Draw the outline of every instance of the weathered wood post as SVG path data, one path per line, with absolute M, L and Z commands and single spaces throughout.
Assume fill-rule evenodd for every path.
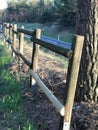
M 3 27 L 4 31 L 4 42 L 6 42 L 6 24 L 2 25 L 5 27 Z
M 6 27 L 7 29 L 6 28 L 7 33 L 6 31 L 7 40 L 9 37 L 9 24 L 8 22 Z
M 6 40 L 8 39 L 8 33 L 9 35 L 8 28 L 9 24 L 5 23 L 5 31 L 4 29 L 5 33 L 5 44 L 7 44 Z
M 12 41 L 12 28 L 11 24 L 8 23 L 7 26 L 7 41 L 6 41 L 8 44 L 8 48 L 10 49 Z
M 7 41 L 9 37 L 9 28 L 8 30 L 9 26 L 9 23 L 7 23 L 5 27 L 6 27 L 5 32 L 6 30 L 5 35 L 6 33 L 5 38 L 5 43 L 7 47 L 8 49 L 9 47 L 9 46 L 7 42 Z
M 65 92 L 65 97 L 64 101 L 65 109 L 65 114 L 64 119 L 63 130 L 70 130 L 70 126 L 72 111 L 73 104 L 74 100 L 76 87 L 78 76 L 80 62 L 81 58 L 82 50 L 84 39 L 84 37 L 79 35 L 75 35 L 77 36 L 74 36 L 74 38 L 72 46 L 73 53 L 72 57 L 69 61 L 68 71 L 67 80 Z
M 12 49 L 13 47 L 16 51 L 16 38 L 17 36 L 15 32 L 14 31 L 17 31 L 17 25 L 15 23 L 13 26 L 13 36 L 12 41 L 13 41 L 12 45 Z M 15 53 L 13 51 L 12 53 L 13 57 L 15 57 Z
M 9 23 L 7 23 L 6 30 L 6 40 L 9 40 Z M 6 43 L 9 49 L 9 45 L 7 41 L 6 42 Z
M 33 45 L 32 57 L 31 61 L 32 65 L 31 64 L 31 68 L 35 73 L 37 71 L 37 67 L 38 63 L 37 65 L 38 61 L 38 57 L 39 45 L 38 44 L 34 42 Z M 35 32 L 34 36 L 35 34 L 35 36 L 32 37 L 34 38 L 40 39 L 41 34 L 41 30 L 40 29 L 36 29 Z M 31 75 L 30 78 L 30 86 L 34 86 L 35 85 L 35 81 L 32 77 Z
M 24 38 L 24 33 L 21 33 L 20 31 L 19 36 L 19 51 L 22 55 L 23 54 L 23 50 Z M 22 60 L 23 59 L 19 58 L 19 63 L 18 61 L 19 67 L 20 70 L 22 67 Z M 20 27 L 23 29 L 24 27 L 25 26 Z
M 10 24 L 9 27 L 9 37 L 12 44 L 12 24 Z

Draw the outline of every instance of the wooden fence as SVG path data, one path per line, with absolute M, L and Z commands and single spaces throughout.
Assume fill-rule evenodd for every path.
M 71 49 L 67 49 L 64 47 L 45 41 L 44 41 L 40 39 L 41 35 L 41 31 L 40 29 L 36 29 L 33 31 L 22 28 L 24 27 L 18 28 L 17 29 L 17 25 L 8 24 L 4 24 L 3 26 L 3 30 L 5 42 L 10 43 L 7 45 L 11 45 L 12 50 L 13 52 L 13 56 L 15 56 L 15 55 L 19 57 L 19 61 L 20 63 L 22 59 L 24 62 L 28 67 L 29 68 L 28 71 L 31 77 L 30 80 L 31 85 L 34 85 L 36 82 L 44 92 L 46 95 L 56 108 L 57 110 L 61 115 L 62 116 L 64 116 L 63 130 L 69 130 L 70 128 L 70 124 L 71 120 L 72 110 L 74 99 L 76 87 L 78 76 L 79 68 L 81 57 L 82 50 L 84 39 L 84 37 L 79 35 L 74 35 L 73 41 L 72 44 Z M 44 47 L 55 52 L 64 56 L 68 58 L 69 60 L 68 71 L 67 75 L 67 79 L 66 83 L 67 85 L 65 90 L 64 103 L 63 105 L 52 93 L 42 81 L 37 74 L 38 55 L 39 49 L 39 45 Z M 30 62 L 27 58 L 26 59 L 23 53 L 24 35 L 28 35 L 31 36 L 31 40 L 33 44 L 32 53 L 32 58 Z M 19 40 L 19 46 L 17 50 L 16 45 L 17 47 L 16 43 L 17 35 Z

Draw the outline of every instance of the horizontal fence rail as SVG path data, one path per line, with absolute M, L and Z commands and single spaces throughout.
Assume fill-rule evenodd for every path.
M 35 38 L 33 39 L 32 37 L 32 41 L 35 42 L 40 45 L 46 48 L 55 52 L 64 56 L 68 58 L 71 58 L 72 54 L 72 50 L 67 49 L 60 46 L 58 46 L 55 44 L 50 43 L 46 41 L 44 41 L 40 39 Z
M 41 31 L 40 29 L 30 30 L 22 28 L 17 28 L 17 25 L 8 24 L 4 24 L 3 27 L 3 32 L 4 38 L 6 43 L 9 43 L 8 46 L 11 45 L 13 57 L 17 56 L 19 61 L 17 62 L 20 64 L 21 64 L 23 60 L 25 64 L 29 67 L 28 71 L 30 75 L 30 82 L 31 86 L 34 86 L 37 82 L 37 84 L 43 91 L 49 99 L 53 104 L 62 117 L 64 115 L 63 130 L 70 130 L 70 124 L 71 120 L 72 110 L 74 99 L 76 88 L 80 63 L 83 45 L 84 39 L 84 37 L 79 35 L 74 35 L 74 38 L 72 43 L 64 42 L 60 41 L 41 35 Z M 44 47 L 57 53 L 69 59 L 68 71 L 67 76 L 66 84 L 66 88 L 64 91 L 65 95 L 64 96 L 64 102 L 63 104 L 56 98 L 42 81 L 37 74 L 38 56 L 39 49 L 39 45 Z M 26 37 L 30 39 L 33 45 L 32 52 L 32 57 L 30 62 L 23 54 L 24 41 L 24 37 Z M 17 45 L 17 37 L 19 41 L 19 45 Z
M 38 85 L 39 87 L 40 85 L 40 87 L 44 92 L 49 99 L 54 105 L 59 113 L 63 116 L 64 116 L 64 107 L 52 93 L 41 80 L 36 73 L 34 73 L 30 68 L 29 71 L 28 71 L 31 76 L 34 77 L 35 81 Z
M 30 67 L 32 65 L 30 61 L 25 58 L 22 54 L 17 51 L 12 47 L 11 47 L 15 54 L 19 57 L 21 57 L 21 58 L 25 63 L 27 65 Z
M 72 43 L 62 41 L 54 39 L 55 38 L 52 38 L 42 35 L 40 39 L 44 41 L 46 41 L 57 46 L 59 46 L 66 49 L 71 49 L 71 45 Z
M 34 31 L 25 29 L 19 28 L 17 28 L 17 32 L 19 32 L 32 36 L 35 34 Z

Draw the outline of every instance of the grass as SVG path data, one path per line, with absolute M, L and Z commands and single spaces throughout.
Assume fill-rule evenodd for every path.
M 41 47 L 40 50 L 40 55 L 44 56 L 50 59 L 52 59 L 52 60 L 57 62 L 61 64 L 60 65 L 63 67 L 61 68 L 67 68 L 68 66 L 68 59 L 63 56 L 61 56 L 61 55 L 54 52 L 43 47 Z
M 35 30 L 36 28 L 40 28 L 42 32 L 42 35 L 48 36 L 53 38 L 58 39 L 62 41 L 70 42 L 71 44 L 73 36 L 74 32 L 74 28 L 70 27 L 67 27 L 63 30 L 64 29 L 60 30 L 59 30 L 57 25 L 53 24 L 48 25 L 48 24 L 34 23 L 15 23 L 19 25 L 17 26 L 24 26 L 26 29 Z
M 10 74 L 9 70 L 8 70 L 11 59 L 11 58 L 7 51 L 2 44 L 1 46 L 0 44 L 0 130 L 36 130 L 30 123 L 28 119 L 26 117 L 23 110 L 22 100 L 21 93 L 21 87 L 19 82 Z

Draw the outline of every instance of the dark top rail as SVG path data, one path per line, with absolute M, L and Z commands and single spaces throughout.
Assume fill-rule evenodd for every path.
M 12 29 L 12 32 L 18 35 L 18 31 L 16 31 Z
M 64 48 L 62 47 L 64 46 L 58 46 L 55 44 L 41 40 L 42 39 L 33 38 L 30 40 L 46 48 L 56 52 L 57 53 L 58 53 L 68 58 L 71 58 L 72 54 L 72 50 Z
M 12 47 L 11 47 L 14 52 L 17 56 L 20 56 L 27 66 L 28 64 L 29 68 L 31 66 L 31 62 L 24 57 L 24 55 L 23 55 L 18 51 L 17 51 Z
M 35 34 L 33 30 L 24 29 L 22 28 L 17 28 L 17 31 L 28 35 L 33 36 Z
M 60 46 L 67 49 L 71 49 L 71 44 L 72 43 L 66 42 L 52 38 L 47 36 L 41 35 L 41 38 L 40 39 L 44 41 L 46 41 L 53 44 L 57 46 Z

